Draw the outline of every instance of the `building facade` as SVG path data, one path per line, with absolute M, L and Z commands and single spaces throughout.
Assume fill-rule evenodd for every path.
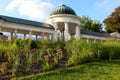
M 22 19 L 11 17 L 0 15 L 0 31 L 1 33 L 8 32 L 10 33 L 10 37 L 9 35 L 8 38 L 8 39 L 12 40 L 16 38 L 18 33 L 23 35 L 23 39 L 25 39 L 27 34 L 28 35 L 30 36 L 27 38 L 31 38 L 34 35 L 36 39 L 39 39 L 39 37 L 43 39 L 48 39 L 54 41 L 54 42 L 59 40 L 63 41 L 67 41 L 72 39 L 76 39 L 78 40 L 82 39 L 93 40 L 107 40 L 108 37 L 110 37 L 110 34 L 105 33 L 91 32 L 83 30 L 80 30 L 81 20 L 79 16 L 78 17 L 74 10 L 69 7 L 65 5 L 60 5 L 52 12 L 48 18 L 46 18 L 45 23 L 44 23 L 33 21 Z M 0 39 L 2 40 L 3 38 L 1 37 L 5 35 L 3 33 L 1 36 L 0 34 Z M 5 38 L 6 40 L 7 38 L 7 37 Z

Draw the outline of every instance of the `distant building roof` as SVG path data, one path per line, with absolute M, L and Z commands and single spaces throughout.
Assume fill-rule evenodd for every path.
M 85 30 L 81 30 L 81 34 L 85 34 L 97 36 L 105 37 L 109 37 L 110 35 L 111 34 L 97 32 L 92 32 Z
M 18 23 L 28 25 L 36 26 L 37 27 L 41 27 L 45 28 L 54 29 L 54 27 L 52 25 L 40 22 L 28 20 L 18 18 L 5 16 L 1 15 L 0 14 L 0 19 L 4 20 L 8 22 Z
M 111 36 L 116 38 L 120 38 L 120 33 L 118 32 L 114 32 L 109 34 L 111 35 Z

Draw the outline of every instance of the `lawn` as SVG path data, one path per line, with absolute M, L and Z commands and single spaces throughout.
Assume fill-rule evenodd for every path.
M 82 64 L 74 67 L 62 69 L 59 69 L 54 71 L 50 71 L 43 73 L 38 74 L 25 77 L 11 79 L 14 80 L 119 80 L 120 78 L 120 60 L 113 60 L 111 61 L 107 61 L 97 62 L 93 62 L 85 64 Z

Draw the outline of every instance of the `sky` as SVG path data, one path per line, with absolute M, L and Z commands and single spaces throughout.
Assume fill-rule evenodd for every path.
M 50 14 L 53 10 L 61 4 L 64 4 L 70 7 L 75 11 L 77 15 L 81 17 L 82 16 L 88 16 L 93 20 L 98 20 L 102 22 L 105 18 L 106 18 L 114 11 L 116 7 L 120 6 L 120 0 L 0 0 L 0 15 L 10 16 L 14 17 L 21 18 L 29 20 L 37 21 L 42 22 L 46 21 L 45 20 Z

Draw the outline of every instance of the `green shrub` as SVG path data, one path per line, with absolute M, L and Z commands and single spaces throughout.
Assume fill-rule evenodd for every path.
M 107 41 L 100 43 L 102 42 L 95 42 L 91 41 L 87 42 L 84 40 L 71 40 L 67 42 L 58 42 L 52 43 L 54 42 L 44 40 L 40 41 L 35 41 L 28 39 L 23 40 L 19 39 L 15 39 L 17 40 L 9 41 L 4 41 L 0 42 L 0 60 L 4 58 L 7 62 L 8 59 L 8 63 L 13 66 L 12 70 L 13 75 L 15 75 L 20 64 L 22 65 L 20 62 L 21 56 L 24 57 L 26 56 L 26 63 L 25 61 L 28 71 L 32 65 L 34 61 L 32 60 L 36 60 L 37 63 L 41 62 L 43 65 L 43 70 L 50 70 L 54 67 L 52 66 L 55 65 L 59 64 L 60 60 L 64 58 L 66 59 L 64 60 L 68 59 L 66 66 L 70 66 L 79 64 L 80 63 L 84 63 L 92 61 L 102 60 L 106 59 L 107 60 L 116 59 L 120 59 L 120 42 L 116 41 Z M 7 68 L 3 69 L 3 73 L 5 73 L 6 69 Z M 7 58 L 6 56 L 7 54 Z M 17 59 L 18 57 L 18 61 Z
M 39 51 L 37 54 L 36 52 L 36 62 L 38 63 L 42 61 L 42 57 Z
M 63 59 L 64 55 L 63 57 L 63 53 L 62 49 L 58 49 L 56 54 L 59 60 Z
M 53 50 L 54 48 L 57 52 L 58 49 L 60 49 L 64 50 L 65 46 L 65 42 L 61 41 L 53 43 L 52 48 L 53 46 Z
M 68 66 L 75 65 L 80 64 L 78 63 L 88 62 L 92 61 L 94 58 L 93 53 L 94 55 L 92 48 L 91 49 L 92 45 L 90 41 L 90 43 L 85 42 L 87 41 L 84 41 L 80 40 L 82 41 L 74 40 L 69 42 L 68 42 L 66 46 L 66 48 L 69 55 L 70 53 L 70 56 L 66 65 Z
M 16 74 L 18 70 L 18 68 L 20 64 L 20 58 L 19 54 L 13 56 L 14 61 L 12 65 L 12 71 L 11 69 L 12 75 L 12 76 L 16 76 Z
M 89 48 L 90 48 L 92 52 L 94 57 L 93 56 L 94 60 L 100 60 L 101 51 L 101 47 L 102 43 L 98 41 L 94 42 L 90 42 L 89 44 Z
M 58 65 L 58 58 L 55 53 L 54 58 L 54 65 Z
M 0 70 L 2 74 L 6 74 L 8 71 L 8 64 L 9 63 L 6 62 L 2 63 L 2 65 L 0 69 Z
M 13 52 L 8 52 L 10 51 L 6 52 L 7 59 L 10 65 L 11 64 L 14 62 L 14 57 L 12 53 Z
M 28 54 L 26 57 L 27 69 L 29 71 L 33 63 L 33 55 L 32 54 Z
M 120 60 L 120 43 L 117 41 L 107 41 L 103 43 L 101 49 L 101 59 L 110 59 L 108 60 L 114 59 L 118 59 L 119 58 Z
M 0 41 L 0 61 L 2 59 L 6 59 L 6 55 L 5 55 L 7 51 L 7 49 L 9 45 L 10 44 L 6 45 L 5 44 L 3 41 Z
M 30 49 L 37 49 L 42 47 L 41 41 L 35 40 L 31 40 L 30 43 Z
M 80 60 L 78 59 L 80 59 L 80 55 L 76 53 L 77 54 L 71 55 L 66 64 L 66 66 L 70 66 L 77 65 L 78 64 Z
M 47 62 L 46 61 L 43 65 L 43 68 L 41 68 L 45 71 L 51 70 L 53 67 L 52 65 Z
M 47 51 L 48 56 L 51 57 L 52 57 L 53 51 L 53 49 L 52 48 L 48 48 Z

